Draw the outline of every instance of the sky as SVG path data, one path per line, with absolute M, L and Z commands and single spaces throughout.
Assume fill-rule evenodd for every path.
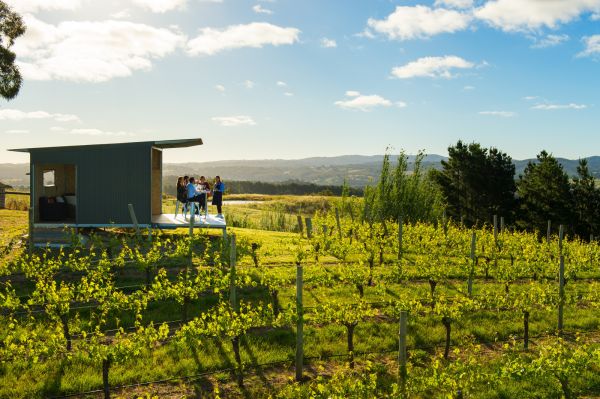
M 0 100 L 0 163 L 28 162 L 28 154 L 10 152 L 6 149 L 202 137 L 204 146 L 165 151 L 165 162 L 198 162 L 231 159 L 285 159 L 352 154 L 378 155 L 386 151 L 415 153 L 419 150 L 443 155 L 459 139 L 501 149 L 516 159 L 532 158 L 543 149 L 567 159 L 600 154 L 600 0 L 443 0 L 421 1 L 365 0 L 41 0 L 4 0 L 22 15 L 29 30 L 12 47 L 25 82 L 16 100 Z

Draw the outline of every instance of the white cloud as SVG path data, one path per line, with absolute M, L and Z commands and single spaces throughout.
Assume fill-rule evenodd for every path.
M 64 127 L 58 126 L 54 126 L 50 128 L 50 131 L 55 132 L 62 132 L 66 130 Z
M 223 51 L 247 47 L 256 48 L 261 48 L 266 45 L 271 45 L 275 46 L 284 45 L 291 45 L 299 40 L 300 30 L 291 27 L 286 28 L 267 23 L 261 23 L 256 22 L 244 25 L 233 25 L 221 30 L 212 28 L 202 28 L 199 36 L 189 41 L 187 45 L 187 52 L 191 55 L 212 55 Z
M 31 131 L 28 130 L 16 129 L 12 129 L 10 130 L 6 130 L 5 133 L 8 134 L 27 134 Z
M 128 132 L 124 131 L 118 131 L 114 132 L 110 131 L 104 131 L 99 129 L 91 128 L 86 128 L 82 129 L 73 129 L 69 131 L 63 133 L 75 135 L 96 136 L 109 136 L 122 137 L 127 136 L 132 137 L 130 136 L 135 136 L 135 133 Z
M 568 104 L 538 104 L 532 107 L 531 109 L 538 110 L 557 110 L 572 109 L 576 110 L 585 109 L 587 108 L 587 105 L 583 104 L 570 103 Z
M 172 52 L 183 43 L 185 38 L 182 34 L 168 29 L 158 28 L 143 24 L 112 20 L 99 22 L 81 21 L 65 21 L 55 25 L 46 23 L 30 15 L 26 15 L 25 19 L 28 29 L 24 36 L 15 43 L 14 49 L 20 61 L 18 63 L 25 78 L 33 80 L 64 80 L 84 82 L 104 82 L 116 77 L 130 76 L 134 71 L 152 69 L 152 59 L 161 58 Z
M 463 87 L 463 91 L 470 91 L 475 90 L 475 87 L 470 85 L 465 86 Z
M 220 92 L 225 92 L 226 90 L 226 88 L 222 85 L 219 84 L 215 86 L 215 89 Z
M 510 111 L 483 111 L 479 112 L 480 115 L 493 116 L 507 118 L 509 118 L 517 116 L 517 113 Z
M 288 97 L 290 97 L 294 96 L 294 94 L 290 92 L 285 92 L 284 95 Z
M 246 80 L 243 84 L 247 89 L 251 89 L 255 87 L 256 83 L 250 80 Z
M 595 13 L 590 16 L 590 19 L 593 21 L 599 21 L 600 19 L 600 12 L 596 13 Z
M 131 0 L 136 5 L 142 7 L 151 11 L 155 13 L 164 13 L 171 10 L 182 9 L 186 4 L 188 0 Z
M 382 20 L 368 19 L 368 27 L 379 33 L 384 34 L 390 39 L 405 40 L 419 38 L 424 38 L 443 33 L 450 33 L 466 29 L 472 18 L 469 14 L 441 8 L 433 9 L 426 6 L 419 5 L 415 6 L 397 6 L 394 12 Z M 368 29 L 362 34 L 366 36 L 372 35 Z
M 550 34 L 542 38 L 534 38 L 534 44 L 530 47 L 535 48 L 542 48 L 553 47 L 565 42 L 571 38 L 566 34 L 562 34 L 558 35 L 554 34 Z
M 82 3 L 82 0 L 4 0 L 13 10 L 19 13 L 27 13 L 29 12 L 34 13 L 43 10 L 61 10 L 72 11 L 80 7 Z
M 250 116 L 244 115 L 236 115 L 238 116 L 216 117 L 211 118 L 212 121 L 218 124 L 223 127 L 253 126 L 257 124 Z
M 527 96 L 523 97 L 523 100 L 530 101 L 531 101 L 535 100 L 539 98 L 538 96 Z
M 18 121 L 29 120 L 34 120 L 49 119 L 53 120 L 57 122 L 81 122 L 79 118 L 75 115 L 69 114 L 54 113 L 50 113 L 45 111 L 33 111 L 29 112 L 13 109 L 0 109 L 0 120 Z
M 600 34 L 586 37 L 582 39 L 585 45 L 585 50 L 578 54 L 578 56 L 587 56 L 600 55 Z
M 363 30 L 363 31 L 356 34 L 354 34 L 354 36 L 364 38 L 374 39 L 376 37 L 374 33 L 370 30 L 367 28 Z
M 362 95 L 358 92 L 354 91 L 347 91 L 346 95 L 349 99 L 337 101 L 333 104 L 341 108 L 351 110 L 359 110 L 364 112 L 368 112 L 378 107 L 389 107 L 393 105 L 391 101 L 378 95 Z M 401 108 L 406 106 L 406 103 L 402 102 L 397 102 L 396 105 Z
M 320 42 L 321 43 L 321 47 L 326 48 L 333 48 L 337 47 L 337 43 L 335 40 L 326 38 L 322 38 Z
M 473 0 L 436 0 L 434 4 L 434 6 L 438 7 L 440 6 L 444 6 L 456 8 L 469 8 L 473 6 Z
M 286 87 L 287 85 L 288 84 L 282 81 L 278 81 L 276 82 L 277 86 L 282 87 Z
M 474 16 L 487 22 L 491 25 L 506 31 L 528 31 L 535 30 L 546 27 L 549 28 L 556 28 L 561 24 L 569 22 L 577 18 L 582 14 L 588 12 L 596 12 L 600 11 L 600 0 L 490 0 L 474 11 Z
M 257 4 L 252 7 L 252 8 L 255 13 L 262 14 L 272 15 L 273 13 L 273 11 L 269 9 L 264 8 L 259 4 Z
M 400 79 L 406 79 L 416 77 L 451 78 L 454 76 L 451 71 L 455 69 L 469 69 L 475 67 L 474 64 L 457 56 L 446 56 L 442 57 L 428 57 L 420 58 L 405 65 L 393 68 L 392 73 L 393 76 Z
M 123 10 L 119 11 L 111 14 L 110 17 L 116 19 L 123 19 L 130 18 L 131 14 L 128 8 Z

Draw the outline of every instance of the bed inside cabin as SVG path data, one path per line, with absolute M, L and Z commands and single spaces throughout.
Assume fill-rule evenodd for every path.
M 72 164 L 35 164 L 33 168 L 34 172 L 34 189 L 32 194 L 34 203 L 35 214 L 34 219 L 36 223 L 76 223 L 77 217 L 77 201 L 76 166 Z

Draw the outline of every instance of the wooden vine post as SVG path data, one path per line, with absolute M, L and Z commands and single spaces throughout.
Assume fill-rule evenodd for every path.
M 30 258 L 33 254 L 34 238 L 34 218 L 35 216 L 34 209 L 31 205 L 29 211 L 29 224 L 28 245 L 28 251 Z
M 398 369 L 399 374 L 400 384 L 402 397 L 404 397 L 406 389 L 407 369 L 406 363 L 407 361 L 407 350 L 406 346 L 407 334 L 407 323 L 408 311 L 400 311 L 399 336 L 399 355 L 398 353 L 399 371 Z
M 103 390 L 104 398 L 106 399 L 110 399 L 110 394 L 109 375 L 109 371 L 111 363 L 110 356 L 102 361 L 102 372 L 103 386 Z
M 303 232 L 304 230 L 302 217 L 301 215 L 297 215 L 297 222 L 299 231 L 301 236 L 303 236 Z
M 398 227 L 398 260 L 402 259 L 403 251 L 403 218 L 399 216 Z
M 335 211 L 335 215 L 338 232 L 339 239 L 341 240 L 342 238 L 342 231 L 340 219 L 339 209 L 336 206 Z
M 236 238 L 235 234 L 232 234 L 230 240 L 230 259 L 229 263 L 230 269 L 230 306 L 232 312 L 239 313 L 239 306 L 237 298 L 236 283 Z M 243 387 L 243 367 L 240 354 L 240 337 L 239 335 L 232 338 L 232 343 L 235 357 L 238 368 L 237 378 L 239 387 Z
M 500 217 L 500 232 L 503 233 L 504 233 L 505 227 L 505 221 L 504 217 Z
M 446 211 L 444 208 L 442 216 L 442 221 L 444 233 L 444 234 L 447 238 L 447 229 L 448 227 L 447 222 L 447 218 Z
M 230 293 L 230 305 L 232 310 L 236 312 L 238 311 L 238 307 L 236 287 L 236 238 L 235 234 L 232 234 L 230 240 Z
M 492 254 L 494 261 L 494 268 L 496 271 L 498 267 L 497 252 L 499 248 L 498 243 L 498 219 L 497 215 L 493 215 L 493 223 L 494 243 L 494 247 L 492 253 Z M 489 278 L 488 272 L 488 268 L 486 266 L 486 279 Z M 503 218 L 502 220 L 501 218 L 502 222 L 503 224 Z
M 188 261 L 185 263 L 184 278 L 185 287 L 188 287 L 189 270 L 193 268 L 193 242 L 191 238 L 190 239 L 188 254 Z M 182 314 L 182 318 L 184 322 L 188 322 L 188 307 L 190 299 L 188 295 L 186 294 L 183 299 Z
M 471 265 L 468 280 L 468 295 L 470 296 L 472 295 L 473 281 L 475 270 L 476 258 L 475 254 L 476 242 L 476 234 L 473 230 L 471 241 L 470 257 L 471 261 Z
M 190 206 L 190 216 L 189 229 L 189 233 L 190 237 L 192 237 L 194 233 L 194 217 L 195 215 L 194 204 L 192 201 L 189 206 Z
M 564 287 L 565 283 L 564 272 L 564 257 L 562 253 L 562 245 L 564 230 L 562 225 L 560 225 L 559 230 L 559 249 L 560 253 L 559 276 L 559 295 L 558 318 L 558 333 L 562 335 L 564 323 L 563 317 L 565 297 L 565 292 Z
M 498 219 L 497 215 L 493 215 L 493 226 L 494 242 L 497 247 L 498 241 Z
M 296 374 L 295 378 L 297 382 L 302 381 L 303 375 L 303 362 L 304 358 L 303 341 L 303 290 L 303 269 L 301 264 L 297 261 L 296 286 L 296 310 L 297 312 L 296 347 L 295 370 Z
M 551 220 L 548 220 L 547 223 L 547 243 L 550 243 L 551 231 Z
M 307 238 L 310 239 L 312 238 L 312 219 L 308 217 L 306 219 L 306 228 Z

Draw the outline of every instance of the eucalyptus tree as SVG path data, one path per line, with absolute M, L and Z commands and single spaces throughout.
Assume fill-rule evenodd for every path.
M 19 92 L 22 82 L 22 77 L 18 67 L 15 62 L 16 58 L 16 54 L 10 49 L 17 38 L 25 33 L 26 28 L 21 17 L 10 8 L 7 4 L 0 0 L 0 96 L 8 100 L 15 98 Z

